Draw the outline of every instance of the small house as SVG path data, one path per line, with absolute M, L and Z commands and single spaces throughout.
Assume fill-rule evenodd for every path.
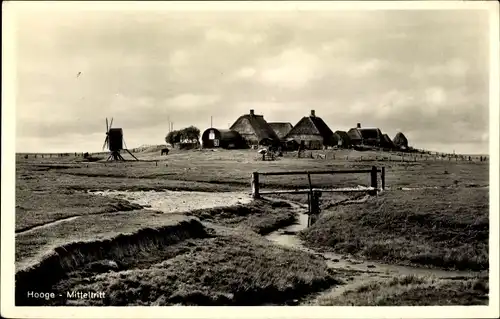
M 337 146 L 341 148 L 348 148 L 351 146 L 351 142 L 348 134 L 344 131 L 337 130 L 334 134 L 336 134 L 337 138 Z
M 408 141 L 404 134 L 402 132 L 398 132 L 393 140 L 393 142 L 396 147 L 401 149 L 404 150 L 408 149 Z
M 352 144 L 353 145 L 379 146 L 381 146 L 383 139 L 383 134 L 379 128 L 361 128 L 361 124 L 358 122 L 356 128 L 351 128 L 347 133 L 349 137 Z
M 293 139 L 299 144 L 304 146 L 309 149 L 321 149 L 330 146 L 332 147 L 337 145 L 337 140 L 333 132 L 323 120 L 315 115 L 315 110 L 311 110 L 310 116 L 303 117 L 290 131 L 286 136 L 285 139 L 289 141 Z
M 264 145 L 268 146 L 270 145 L 279 144 L 280 139 L 275 132 L 267 122 L 262 115 L 255 115 L 254 110 L 250 110 L 251 113 L 240 116 L 230 128 L 230 130 L 238 132 L 248 146 L 255 145 Z
M 222 148 L 229 149 L 244 148 L 246 145 L 246 143 L 238 132 L 226 129 L 209 128 L 203 132 L 202 137 L 202 148 Z

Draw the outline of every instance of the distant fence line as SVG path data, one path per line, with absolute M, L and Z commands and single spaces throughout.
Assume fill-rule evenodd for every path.
M 470 162 L 477 161 L 484 162 L 490 159 L 486 156 L 478 156 L 452 155 L 431 155 L 419 154 L 405 153 L 375 156 L 369 156 L 357 155 L 353 156 L 345 155 L 340 155 L 333 153 L 326 153 L 313 155 L 313 151 L 307 156 L 303 156 L 306 158 L 314 158 L 327 160 L 366 161 L 370 162 L 375 161 L 404 162 L 434 161 L 455 161 Z
M 310 158 L 315 158 L 329 160 L 364 161 L 370 162 L 375 161 L 404 162 L 435 161 L 453 161 L 472 162 L 477 161 L 484 162 L 489 161 L 489 156 L 463 155 L 443 153 L 433 153 L 429 152 L 425 153 L 392 153 L 388 155 L 366 156 L 361 155 L 359 156 L 340 155 L 333 153 L 316 154 L 314 157 L 312 150 L 309 155 L 303 157 Z M 22 153 L 18 154 L 26 158 L 37 158 L 68 157 L 72 155 L 76 157 L 83 157 L 85 153 L 83 152 L 76 152 L 74 153 L 34 153 L 24 154 Z M 105 155 L 110 152 L 93 152 L 88 155 Z M 134 153 L 138 151 L 138 149 L 131 149 Z
M 85 153 L 83 152 L 76 152 L 72 153 L 33 153 L 25 154 L 21 153 L 17 155 L 24 157 L 25 158 L 50 158 L 57 157 L 55 158 L 62 157 L 68 157 L 72 156 L 77 157 L 83 157 Z M 97 152 L 93 153 L 87 153 L 90 155 L 102 155 L 110 153 L 108 152 Z

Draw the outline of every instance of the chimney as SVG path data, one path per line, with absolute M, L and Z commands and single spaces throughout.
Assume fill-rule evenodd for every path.
M 315 117 L 315 110 L 311 110 L 311 117 Z
M 250 111 L 250 115 L 253 116 L 254 116 L 254 111 L 252 108 Z
M 357 128 L 361 128 L 361 124 L 359 123 L 357 123 Z

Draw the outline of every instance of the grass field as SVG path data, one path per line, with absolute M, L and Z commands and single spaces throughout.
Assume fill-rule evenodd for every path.
M 342 253 L 357 254 L 369 259 L 443 267 L 478 270 L 488 269 L 489 210 L 487 189 L 469 188 L 458 188 L 456 189 L 429 189 L 409 191 L 395 191 L 384 193 L 377 198 L 373 198 L 363 203 L 338 206 L 333 210 L 325 210 L 317 223 L 302 233 L 303 240 L 313 247 L 330 249 Z
M 410 275 L 390 279 L 370 281 L 353 289 L 347 290 L 339 296 L 322 296 L 319 300 L 319 305 L 330 306 L 425 306 L 472 305 L 488 305 L 488 281 L 486 277 L 481 277 L 470 279 L 440 279 Z
M 93 301 L 93 305 L 112 305 L 116 306 L 133 305 L 171 305 L 175 304 L 194 305 L 252 305 L 280 303 L 299 298 L 311 291 L 327 287 L 336 282 L 322 261 L 300 252 L 286 250 L 254 240 L 245 238 L 241 236 L 224 236 L 202 240 L 190 240 L 164 250 L 157 260 L 149 260 L 146 266 L 143 261 L 140 269 L 132 262 L 127 265 L 126 270 L 112 273 L 86 273 L 78 272 L 72 273 L 55 288 L 61 291 L 77 290 L 86 291 L 102 291 L 106 293 L 107 298 Z M 166 256 L 165 251 L 170 251 L 170 256 Z
M 77 266 L 62 270 L 61 278 L 50 284 L 53 289 L 60 291 L 67 289 L 90 289 L 107 291 L 108 299 L 95 302 L 104 305 L 179 304 L 288 304 L 341 281 L 343 276 L 328 269 L 324 261 L 304 252 L 274 246 L 261 236 L 295 222 L 297 216 L 285 200 L 306 203 L 306 195 L 281 196 L 284 201 L 261 200 L 229 207 L 221 207 L 166 214 L 121 198 L 92 195 L 89 191 L 117 190 L 122 191 L 190 191 L 207 192 L 207 196 L 217 196 L 217 192 L 250 192 L 250 175 L 255 171 L 368 168 L 373 165 L 386 167 L 386 192 L 363 203 L 340 205 L 335 203 L 354 197 L 347 194 L 325 195 L 322 199 L 322 214 L 318 223 L 301 234 L 307 245 L 318 250 L 331 250 L 386 262 L 475 270 L 488 269 L 488 162 L 420 159 L 410 162 L 401 162 L 397 154 L 348 151 L 321 151 L 327 158 L 297 158 L 289 154 L 275 161 L 261 161 L 255 151 L 175 151 L 161 158 L 158 153 L 136 153 L 142 161 L 121 163 L 85 162 L 73 157 L 18 158 L 16 169 L 16 267 L 20 269 L 39 264 L 48 256 L 61 256 L 59 247 L 79 242 L 89 256 Z M 154 244 L 157 239 L 133 244 L 138 258 L 129 258 L 121 252 L 129 250 L 119 245 L 132 245 L 129 239 L 120 239 L 116 254 L 111 256 L 95 255 L 94 249 L 105 242 L 115 243 L 117 237 L 141 233 L 141 229 L 152 229 L 155 237 L 162 227 L 178 225 L 192 218 L 202 223 L 209 235 L 198 238 L 186 235 L 182 239 L 160 249 Z M 424 282 L 418 285 L 428 290 L 428 302 L 436 304 L 443 298 L 457 304 L 470 300 L 481 303 L 485 300 L 458 294 L 455 298 L 449 285 L 468 285 L 469 279 L 435 284 Z M 370 184 L 370 174 L 353 175 L 316 175 L 311 179 L 314 187 L 344 187 Z M 261 189 L 308 188 L 308 182 L 305 176 L 263 177 Z M 96 267 L 110 260 L 120 269 Z M 348 301 L 333 301 L 348 303 L 364 295 L 355 291 Z M 379 286 L 370 286 L 368 290 L 375 294 Z M 400 302 L 387 296 L 387 304 Z M 419 296 L 418 288 L 407 293 Z M 75 300 L 58 303 L 74 304 Z

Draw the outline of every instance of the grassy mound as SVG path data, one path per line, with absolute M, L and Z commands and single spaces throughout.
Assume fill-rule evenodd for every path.
M 462 188 L 453 190 L 439 190 L 431 189 L 415 191 L 392 191 L 363 203 L 335 207 L 332 211 L 325 211 L 318 221 L 311 227 L 302 232 L 301 236 L 308 245 L 319 248 L 330 249 L 343 253 L 357 254 L 370 259 L 450 268 L 479 270 L 488 269 L 489 208 L 488 189 Z
M 409 275 L 382 281 L 372 281 L 351 290 L 346 290 L 342 295 L 335 297 L 323 296 L 319 301 L 319 305 L 330 306 L 440 306 L 459 305 L 463 306 L 470 305 L 487 305 L 489 288 L 488 283 L 488 279 L 484 277 L 480 277 L 469 279 L 439 279 Z
M 274 246 L 269 243 L 239 236 L 225 236 L 180 242 L 176 248 L 177 255 L 169 260 L 164 256 L 148 266 L 144 264 L 140 268 L 135 265 L 130 265 L 128 270 L 105 272 L 84 278 L 74 275 L 57 287 L 61 291 L 79 290 L 84 291 L 101 291 L 105 293 L 106 298 L 82 301 L 64 300 L 65 305 L 107 305 L 114 306 L 137 305 L 157 305 L 161 306 L 178 304 L 187 305 L 247 305 L 280 304 L 299 299 L 309 293 L 323 289 L 333 284 L 335 280 L 323 261 L 314 256 L 298 251 L 294 251 Z
M 204 221 L 209 221 L 215 223 L 233 227 L 243 227 L 251 230 L 259 234 L 264 235 L 269 233 L 277 229 L 290 225 L 296 221 L 296 213 L 291 209 L 291 205 L 286 202 L 277 200 L 270 200 L 263 199 L 256 200 L 249 204 L 236 206 L 232 207 L 198 210 L 188 213 L 197 217 Z
M 38 300 L 26 298 L 26 293 L 31 291 L 47 292 L 53 284 L 65 277 L 67 273 L 91 265 L 100 268 L 93 263 L 105 260 L 117 260 L 138 259 L 143 254 L 154 255 L 164 247 L 189 238 L 201 238 L 210 236 L 199 221 L 192 219 L 181 221 L 175 224 L 150 228 L 143 228 L 128 234 L 121 234 L 108 239 L 67 243 L 54 249 L 52 253 L 30 267 L 21 270 L 16 273 L 16 305 L 28 305 Z M 115 268 L 119 268 L 121 263 L 114 262 Z

